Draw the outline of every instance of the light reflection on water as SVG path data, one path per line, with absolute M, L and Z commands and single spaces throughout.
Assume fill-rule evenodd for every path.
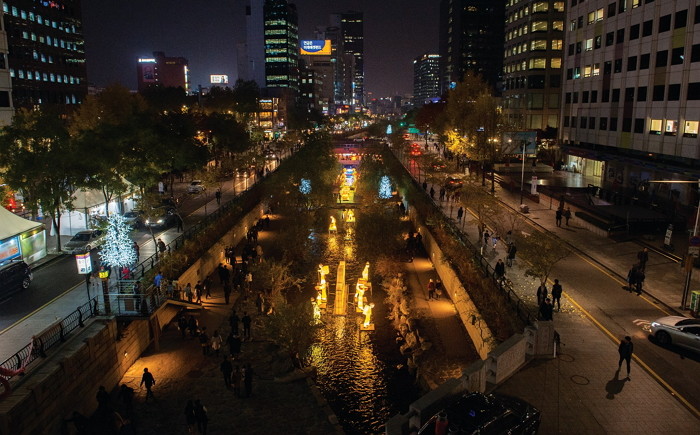
M 386 318 L 386 311 L 383 303 L 384 293 L 375 287 L 372 294 L 367 293 L 368 301 L 376 304 L 372 317 L 376 330 L 371 332 L 359 330 L 364 316 L 355 312 L 354 306 L 348 306 L 347 316 L 335 316 L 325 313 L 322 319 L 324 326 L 319 332 L 319 341 L 310 350 L 309 361 L 318 369 L 317 384 L 347 433 L 369 434 L 382 432 L 385 421 L 398 412 L 405 412 L 408 404 L 418 397 L 418 392 L 413 383 L 413 379 L 404 368 L 405 360 L 400 354 L 394 339 L 395 333 Z M 353 234 L 348 238 L 346 224 L 339 219 L 338 233 L 317 232 L 309 236 L 314 245 L 313 249 L 319 256 L 320 263 L 330 266 L 330 273 L 327 277 L 330 292 L 335 293 L 336 278 L 339 261 L 346 260 L 346 283 L 350 292 L 347 300 L 352 301 L 352 293 L 364 266 L 364 259 L 355 259 L 356 242 Z M 329 295 L 327 313 L 332 313 L 334 297 Z

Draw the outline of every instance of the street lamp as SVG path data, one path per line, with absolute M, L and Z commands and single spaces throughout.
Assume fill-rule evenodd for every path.
M 694 257 L 690 251 L 690 247 L 686 255 L 686 265 L 687 273 L 684 285 L 680 309 L 686 309 L 686 304 L 688 299 L 690 284 L 691 282 Z M 697 181 L 667 180 L 649 181 L 649 183 L 656 183 L 683 184 L 698 183 L 698 192 L 700 197 L 700 178 Z M 698 229 L 698 219 L 700 216 L 700 198 L 699 198 L 698 210 L 696 212 L 696 217 L 693 232 L 693 238 L 697 237 Z

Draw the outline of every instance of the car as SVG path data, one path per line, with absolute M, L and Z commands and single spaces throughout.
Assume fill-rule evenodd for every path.
M 14 260 L 0 266 L 0 298 L 2 298 L 20 290 L 27 289 L 30 285 L 33 277 L 31 269 L 24 261 L 18 260 Z
M 254 167 L 251 167 L 247 168 L 240 168 L 236 170 L 236 177 L 239 178 L 248 178 L 252 177 L 255 173 L 255 169 Z
M 446 164 L 444 161 L 440 160 L 436 160 L 436 161 L 431 164 L 433 165 L 431 165 L 434 170 L 439 171 L 443 170 L 446 168 Z
M 175 222 L 176 216 L 176 212 L 174 208 L 166 206 L 162 206 L 153 209 L 144 220 L 144 225 L 148 228 L 152 228 L 161 229 L 166 228 L 170 226 Z
M 190 184 L 187 189 L 187 192 L 191 194 L 198 194 L 204 191 L 205 190 L 205 186 L 204 186 L 202 181 L 200 180 L 193 180 Z
M 125 224 L 133 228 L 138 228 L 142 224 L 143 218 L 143 212 L 139 210 L 132 210 L 127 212 L 122 215 L 124 219 Z
M 460 179 L 455 177 L 446 177 L 444 185 L 445 189 L 449 190 L 453 190 L 461 188 L 463 185 L 463 180 Z
M 75 254 L 83 254 L 89 252 L 94 248 L 101 246 L 104 243 L 106 235 L 104 231 L 97 229 L 99 230 L 87 230 L 78 232 L 65 244 L 63 249 L 66 253 Z
M 414 148 L 410 151 L 410 155 L 413 156 L 421 156 L 423 154 L 421 150 L 418 148 Z
M 481 393 L 466 393 L 430 419 L 419 431 L 419 435 L 437 434 L 436 426 L 441 426 L 450 428 L 450 433 L 471 434 L 536 434 L 539 427 L 541 416 L 539 410 L 523 400 L 516 398 L 499 394 L 493 394 L 485 395 Z
M 673 344 L 695 352 L 700 352 L 700 319 L 691 318 L 679 316 L 668 316 L 657 319 L 650 324 L 651 331 L 650 333 L 660 345 L 667 346 Z

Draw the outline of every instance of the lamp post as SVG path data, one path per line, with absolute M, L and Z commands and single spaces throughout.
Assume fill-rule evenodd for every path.
M 522 153 L 522 161 L 521 176 L 520 197 L 520 203 L 522 206 L 523 202 L 524 180 L 525 156 L 526 148 L 526 143 L 525 141 L 521 141 Z
M 685 279 L 680 308 L 682 309 L 686 309 L 693 269 L 694 257 L 689 250 L 685 256 L 687 274 Z M 698 219 L 700 216 L 700 178 L 696 181 L 668 180 L 649 181 L 649 183 L 670 183 L 683 184 L 698 183 L 698 188 L 699 200 L 698 209 L 696 212 L 696 217 L 693 232 L 693 239 L 698 235 Z

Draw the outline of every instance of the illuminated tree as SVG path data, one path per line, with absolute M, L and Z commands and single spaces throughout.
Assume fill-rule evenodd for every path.
M 384 175 L 385 176 L 382 176 L 380 180 L 379 191 L 379 197 L 382 199 L 388 199 L 392 197 L 392 191 L 391 184 L 390 180 L 388 176 Z
M 125 221 L 123 216 L 118 214 L 112 214 L 109 218 L 105 244 L 103 246 L 100 251 L 100 256 L 104 264 L 119 269 L 134 264 L 136 260 L 136 253 L 133 247 L 133 244 L 129 236 L 131 230 Z

